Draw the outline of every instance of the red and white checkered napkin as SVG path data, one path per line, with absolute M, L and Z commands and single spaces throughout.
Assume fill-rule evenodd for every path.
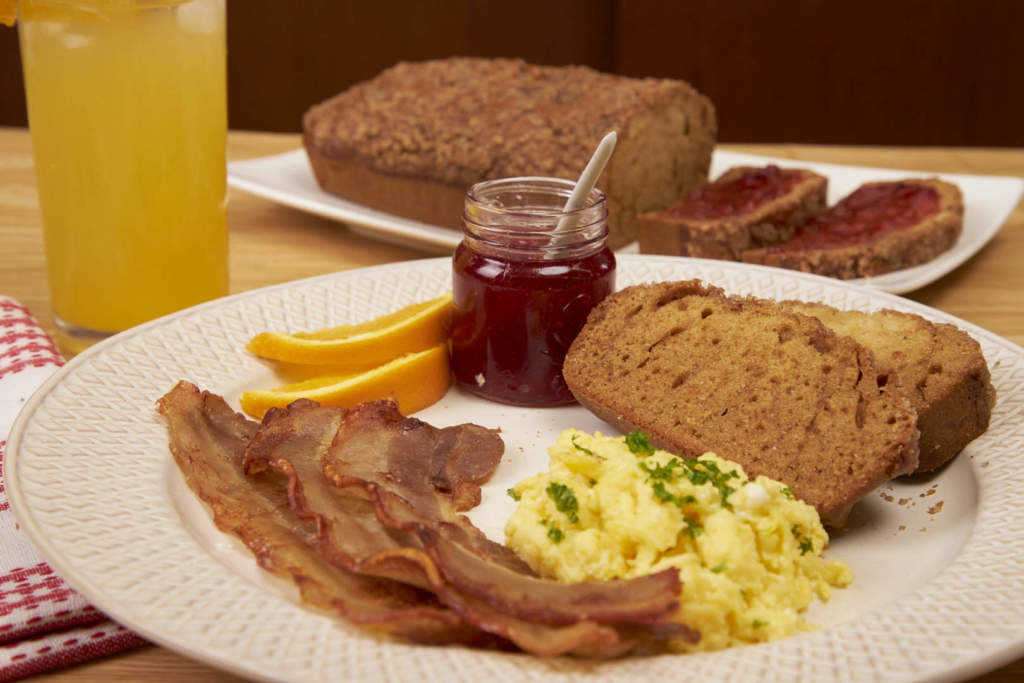
M 146 643 L 144 639 L 112 621 L 85 601 L 44 563 L 19 529 L 4 488 L 3 475 L 3 456 L 8 433 L 20 408 L 35 389 L 64 362 L 54 343 L 38 325 L 28 309 L 11 299 L 0 296 L 0 681 L 6 681 L 74 664 Z

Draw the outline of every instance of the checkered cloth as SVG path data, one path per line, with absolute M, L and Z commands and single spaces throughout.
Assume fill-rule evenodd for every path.
M 20 408 L 40 384 L 64 362 L 57 349 L 26 308 L 12 299 L 0 296 L 0 681 L 7 681 L 74 664 L 143 644 L 145 640 L 112 621 L 85 601 L 42 561 L 19 528 L 5 491 L 3 480 L 3 458 L 7 435 Z

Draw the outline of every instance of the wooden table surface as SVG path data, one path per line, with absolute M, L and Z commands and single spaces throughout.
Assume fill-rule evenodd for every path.
M 349 231 L 342 225 L 231 189 L 228 215 L 230 230 L 231 292 L 238 292 L 313 275 L 429 256 L 423 251 L 382 243 Z M 905 296 L 971 322 L 1024 346 L 1024 205 L 1019 205 L 993 240 L 967 263 L 935 283 Z M 50 334 L 54 333 L 48 296 L 42 239 L 29 136 L 25 129 L 0 129 L 0 294 L 15 298 L 30 308 Z M 940 172 L 1024 176 L 1024 149 L 996 149 L 832 147 L 797 145 L 722 145 L 724 149 L 817 161 Z M 97 681 L 158 680 L 227 681 L 235 678 L 158 646 L 148 646 L 43 676 L 56 681 Z M 229 134 L 229 159 L 242 159 L 292 150 L 300 145 L 299 136 L 236 132 Z M 1024 657 L 977 679 L 989 683 L 1024 680 Z

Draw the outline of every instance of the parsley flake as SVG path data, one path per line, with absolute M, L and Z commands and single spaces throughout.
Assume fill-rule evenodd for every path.
M 546 493 L 554 502 L 557 510 L 565 514 L 573 524 L 578 523 L 578 502 L 571 488 L 564 484 L 556 482 L 551 482 L 546 489 Z
M 798 524 L 794 524 L 791 528 L 791 532 L 798 541 L 798 545 L 802 556 L 808 552 L 813 552 L 813 542 L 811 538 L 803 535 L 800 531 L 800 528 Z
M 667 490 L 663 482 L 658 481 L 652 484 L 652 487 L 655 498 L 663 502 L 668 502 L 680 506 L 689 503 L 695 503 L 696 499 L 693 495 L 688 495 L 684 497 L 680 497 Z
M 517 502 L 521 500 L 521 495 L 513 488 L 508 488 L 506 491 L 507 495 Z
M 625 436 L 625 442 L 630 451 L 634 454 L 639 455 L 649 455 L 654 453 L 655 449 L 651 443 L 648 435 L 640 429 L 635 429 Z
M 689 518 L 684 516 L 684 520 L 687 525 L 686 531 L 691 537 L 695 539 L 699 534 L 703 532 L 703 527 L 697 522 Z
M 728 567 L 726 563 L 723 562 L 710 569 L 713 573 L 720 573 L 726 571 Z
M 706 460 L 691 459 L 682 461 L 685 468 L 682 475 L 695 485 L 700 485 L 709 482 L 718 489 L 721 499 L 721 503 L 724 508 L 732 509 L 727 497 L 736 490 L 726 483 L 730 480 L 739 476 L 735 470 L 723 472 L 715 461 Z
M 578 444 L 576 440 L 578 435 L 574 435 L 571 440 L 572 444 L 575 449 L 585 453 L 592 456 L 596 456 L 596 454 L 591 450 Z
M 761 628 L 769 625 L 769 622 L 760 620 L 759 619 L 755 619 L 752 624 L 754 628 Z
M 555 525 L 552 525 L 548 528 L 547 535 L 552 542 L 556 544 L 560 543 L 564 538 L 564 532 Z
M 792 489 L 788 486 L 781 488 L 782 494 L 787 498 L 791 500 L 794 499 L 794 495 Z
M 639 467 L 651 478 L 655 479 L 672 480 L 676 478 L 675 469 L 684 467 L 683 463 L 677 458 L 673 458 L 663 465 L 657 465 L 653 468 L 643 462 L 639 463 Z

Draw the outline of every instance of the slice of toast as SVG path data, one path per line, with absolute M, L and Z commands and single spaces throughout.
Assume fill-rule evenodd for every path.
M 996 398 L 988 367 L 979 345 L 974 339 L 954 325 L 933 323 L 917 315 L 889 310 L 875 312 L 843 311 L 821 304 L 787 301 L 781 304 L 790 310 L 817 318 L 830 329 L 841 335 L 849 336 L 873 352 L 882 371 L 898 375 L 918 416 L 917 426 L 920 432 L 920 455 L 917 473 L 936 469 L 955 457 L 967 444 L 987 429 Z
M 918 462 L 917 417 L 898 379 L 881 373 L 870 351 L 848 337 L 837 335 L 816 319 L 789 311 L 771 301 L 727 296 L 719 289 L 693 281 L 632 286 L 610 296 L 595 308 L 567 354 L 562 374 L 578 401 L 597 416 L 625 432 L 642 428 L 658 446 L 691 458 L 710 451 L 741 464 L 751 477 L 763 474 L 789 485 L 796 496 L 815 507 L 825 524 L 842 527 L 851 505 L 886 481 L 916 469 Z
M 783 169 L 771 164 L 766 167 L 732 167 L 713 182 L 691 190 L 684 198 L 667 209 L 640 214 L 636 219 L 640 252 L 709 258 L 738 261 L 745 250 L 776 244 L 789 239 L 797 227 L 826 209 L 827 178 L 805 169 Z
M 879 275 L 928 262 L 953 246 L 962 232 L 964 208 L 961 192 L 956 185 L 936 179 L 907 179 L 899 181 L 866 183 L 823 214 L 798 227 L 791 240 L 772 246 L 744 251 L 741 256 L 744 262 L 780 267 L 844 279 Z

